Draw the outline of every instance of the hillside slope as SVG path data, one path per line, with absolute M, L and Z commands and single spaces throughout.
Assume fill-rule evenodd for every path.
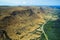
M 1 38 L 0 36 L 1 40 L 34 40 L 35 38 L 40 38 L 42 33 L 40 27 L 41 29 L 41 25 L 42 25 L 49 19 L 51 19 L 53 21 L 58 19 L 58 16 L 54 14 L 54 10 L 56 10 L 49 7 L 0 7 L 0 29 L 1 35 L 0 33 Z M 2 35 L 3 35 L 3 36 L 2 37 Z M 39 40 L 40 40 L 41 39 L 39 39 Z

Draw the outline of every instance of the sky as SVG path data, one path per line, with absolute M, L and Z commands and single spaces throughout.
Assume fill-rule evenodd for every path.
M 21 6 L 19 5 L 26 6 L 38 6 L 43 5 L 47 5 L 50 6 L 48 5 L 54 6 L 59 5 L 60 7 L 60 0 L 0 0 L 0 7 L 2 5 L 15 6 Z

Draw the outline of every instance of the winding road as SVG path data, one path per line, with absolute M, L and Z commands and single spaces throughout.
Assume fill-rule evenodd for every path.
M 51 19 L 49 19 L 41 26 L 41 30 L 44 35 L 46 39 L 47 40 L 48 40 L 48 37 L 44 30 L 44 28 L 45 24 Z

